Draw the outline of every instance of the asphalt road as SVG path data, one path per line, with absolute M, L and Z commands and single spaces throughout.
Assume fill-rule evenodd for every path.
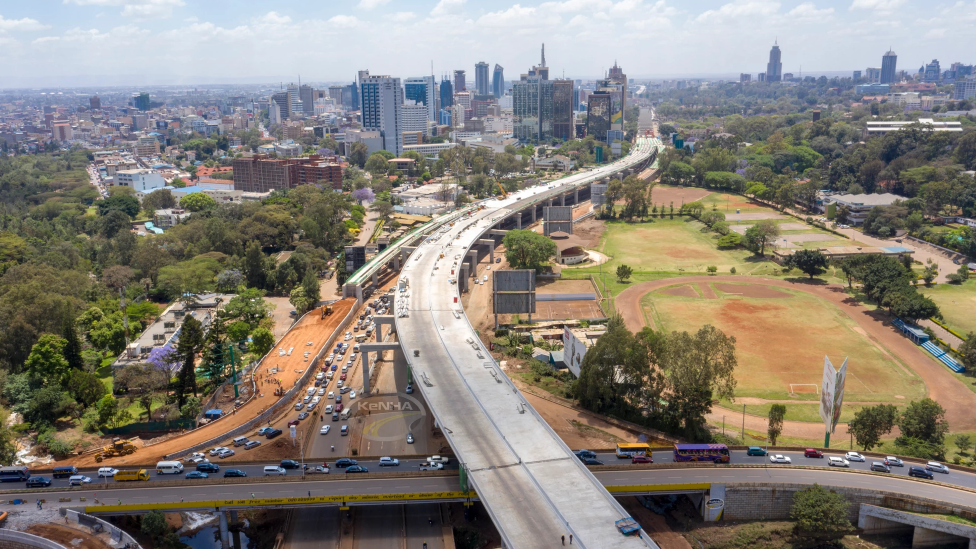
M 336 507 L 323 507 L 319 508 L 302 508 L 295 511 L 290 532 L 287 539 L 289 549 L 318 549 L 324 547 L 337 547 L 339 542 L 340 510 Z

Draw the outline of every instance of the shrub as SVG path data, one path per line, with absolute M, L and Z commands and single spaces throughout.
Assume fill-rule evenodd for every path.
M 708 266 L 707 268 L 707 272 L 710 273 L 716 273 L 717 271 L 717 266 Z
M 736 275 L 736 269 L 735 267 L 731 267 L 730 269 L 730 273 L 734 275 L 735 273 Z
M 721 248 L 730 248 L 735 247 L 739 245 L 741 241 L 741 235 L 733 232 L 725 235 L 718 239 L 717 245 Z

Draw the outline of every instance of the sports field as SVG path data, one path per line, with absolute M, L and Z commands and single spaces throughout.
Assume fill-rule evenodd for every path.
M 817 400 L 815 386 L 820 386 L 825 353 L 838 368 L 846 355 L 849 359 L 845 403 L 888 403 L 903 404 L 924 396 L 925 386 L 918 376 L 870 339 L 856 323 L 833 305 L 815 296 L 806 293 L 756 284 L 720 283 L 693 283 L 675 285 L 651 292 L 642 297 L 641 306 L 649 324 L 657 330 L 693 332 L 708 322 L 736 339 L 738 358 L 736 396 L 751 399 L 750 404 L 762 404 L 759 400 L 797 402 Z
M 919 285 L 920 292 L 935 301 L 939 307 L 944 317 L 944 323 L 957 332 L 965 336 L 970 332 L 976 332 L 976 279 L 972 279 L 962 284 L 940 284 L 927 288 Z

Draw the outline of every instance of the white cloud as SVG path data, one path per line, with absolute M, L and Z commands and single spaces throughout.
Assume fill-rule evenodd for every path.
M 858 9 L 881 11 L 889 11 L 906 3 L 907 0 L 854 0 L 849 9 L 851 11 Z
M 930 39 L 934 38 L 939 39 L 946 37 L 947 29 L 943 28 L 935 28 L 937 29 L 932 29 L 927 32 L 923 37 Z
M 700 23 L 711 22 L 720 24 L 730 22 L 730 20 L 742 17 L 750 17 L 772 15 L 779 11 L 780 5 L 779 1 L 769 0 L 736 0 L 736 1 L 722 6 L 716 10 L 708 10 L 700 14 L 695 20 Z
M 391 1 L 389 0 L 360 0 L 358 7 L 360 8 L 369 10 L 386 5 Z
M 397 12 L 389 16 L 393 21 L 403 23 L 413 20 L 417 16 L 412 12 Z
M 184 0 L 63 0 L 63 3 L 68 4 L 100 6 L 122 7 L 121 16 L 130 17 L 138 20 L 161 19 L 169 18 L 172 14 L 173 8 L 185 6 Z
M 34 19 L 29 18 L 15 19 L 6 19 L 0 14 L 0 32 L 15 31 L 33 31 L 49 29 L 50 25 L 45 25 Z
M 833 8 L 818 9 L 812 2 L 806 2 L 797 6 L 786 14 L 788 19 L 821 19 L 831 15 L 835 12 Z
M 494 12 L 490 12 L 480 17 L 477 21 L 477 25 L 481 27 L 502 29 L 506 28 L 525 27 L 534 27 L 545 26 L 549 23 L 559 22 L 559 16 L 554 14 L 550 15 L 541 13 L 540 10 L 534 7 L 523 7 L 519 4 L 515 4 L 508 9 Z
M 329 19 L 328 23 L 336 28 L 343 29 L 349 29 L 357 27 L 360 25 L 360 21 L 355 16 L 341 15 L 336 15 Z
M 430 12 L 431 16 L 437 17 L 447 15 L 456 14 L 460 12 L 462 7 L 466 0 L 440 0 L 436 6 Z

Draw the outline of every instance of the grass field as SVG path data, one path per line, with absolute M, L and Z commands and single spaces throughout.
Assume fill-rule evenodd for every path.
M 944 317 L 944 323 L 957 332 L 965 336 L 970 332 L 976 332 L 976 283 L 976 279 L 972 279 L 962 284 L 941 284 L 930 287 L 919 287 L 919 291 L 937 303 Z
M 779 297 L 749 297 L 735 293 L 752 293 L 763 286 L 747 284 L 709 284 L 707 288 L 698 288 L 700 294 L 715 293 L 715 299 L 666 294 L 668 287 L 646 295 L 642 302 L 646 314 L 656 329 L 694 331 L 707 322 L 736 338 L 738 357 L 736 397 L 809 403 L 810 410 L 799 408 L 791 415 L 796 419 L 817 420 L 812 412 L 817 398 L 815 393 L 790 395 L 790 384 L 820 384 L 825 353 L 838 368 L 846 355 L 849 359 L 845 403 L 906 403 L 925 395 L 925 384 L 907 368 L 857 331 L 857 324 L 832 305 L 809 294 L 776 288 Z M 766 402 L 752 400 L 752 404 L 762 405 Z

